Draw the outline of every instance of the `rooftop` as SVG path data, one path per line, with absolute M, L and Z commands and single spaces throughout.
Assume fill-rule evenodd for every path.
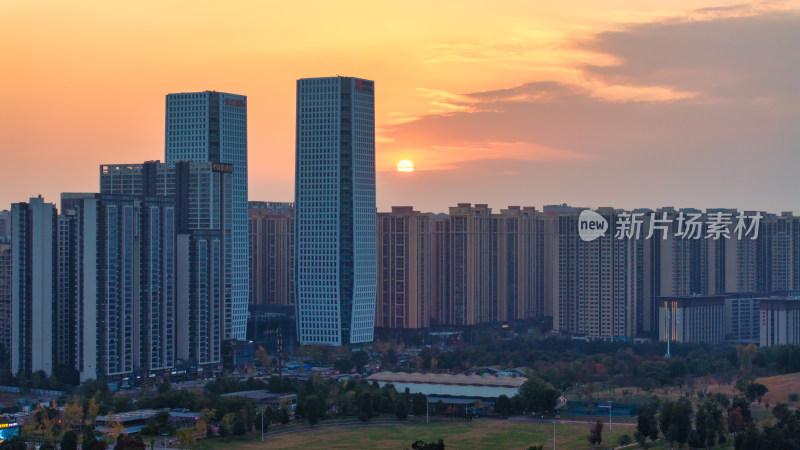
M 390 383 L 405 383 L 428 384 L 472 386 L 502 387 L 513 388 L 518 388 L 528 380 L 524 377 L 500 377 L 457 374 L 412 373 L 394 372 L 380 372 L 366 377 L 369 382 L 376 381 Z

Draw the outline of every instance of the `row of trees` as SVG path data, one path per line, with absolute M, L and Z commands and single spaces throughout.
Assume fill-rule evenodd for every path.
M 711 448 L 725 443 L 731 433 L 737 436 L 737 449 L 741 433 L 746 431 L 751 434 L 758 431 L 750 409 L 751 402 L 759 401 L 767 391 L 767 387 L 747 378 L 742 378 L 735 385 L 740 394 L 735 396 L 732 401 L 723 393 L 701 397 L 694 405 L 689 397 L 684 396 L 677 400 L 659 400 L 656 396 L 650 404 L 639 409 L 637 415 L 637 430 L 634 438 L 646 449 L 648 440 L 653 441 L 661 437 L 673 445 L 677 443 L 681 446 L 687 444 L 693 448 Z M 785 405 L 779 405 L 776 410 L 784 417 Z

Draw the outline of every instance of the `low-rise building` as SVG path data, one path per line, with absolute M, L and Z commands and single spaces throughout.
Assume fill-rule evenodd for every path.
M 505 377 L 452 374 L 414 373 L 390 372 L 380 372 L 367 377 L 368 382 L 377 382 L 382 387 L 389 384 L 393 385 L 397 392 L 404 392 L 407 387 L 411 394 L 420 393 L 427 396 L 489 400 L 493 400 L 501 395 L 505 395 L 510 398 L 519 393 L 522 385 L 527 381 L 527 377 Z
M 663 342 L 667 341 L 685 343 L 721 343 L 725 337 L 725 322 L 724 318 L 725 306 L 725 296 L 719 295 L 704 296 L 700 295 L 690 296 L 657 297 L 658 310 L 659 340 Z
M 800 293 L 790 293 L 785 295 L 760 299 L 760 347 L 768 347 L 783 345 L 800 345 Z

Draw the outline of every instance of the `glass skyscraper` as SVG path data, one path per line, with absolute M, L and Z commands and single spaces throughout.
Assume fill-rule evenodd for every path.
M 231 267 L 231 281 L 225 283 L 226 300 L 225 304 L 224 337 L 245 340 L 249 293 L 248 242 L 247 131 L 247 100 L 245 96 L 211 91 L 206 92 L 167 94 L 165 157 L 167 163 L 190 160 L 232 164 L 233 168 L 232 179 L 232 233 L 231 242 L 224 242 L 225 249 L 232 249 L 225 252 L 226 266 Z
M 373 341 L 376 285 L 375 128 L 374 119 L 374 81 L 348 77 L 328 77 L 297 80 L 297 95 L 295 219 L 296 259 L 296 304 L 299 339 L 303 344 L 344 345 Z

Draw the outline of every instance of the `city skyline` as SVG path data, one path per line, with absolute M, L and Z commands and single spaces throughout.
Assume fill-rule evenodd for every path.
M 95 191 L 93 168 L 102 163 L 159 159 L 163 146 L 163 94 L 211 89 L 248 95 L 250 122 L 249 198 L 289 202 L 293 196 L 293 80 L 314 75 L 357 74 L 377 81 L 379 88 L 376 116 L 378 208 L 387 212 L 392 205 L 412 205 L 420 211 L 446 212 L 448 206 L 465 200 L 494 206 L 565 203 L 594 207 L 730 207 L 773 211 L 800 210 L 800 203 L 791 195 L 800 185 L 793 174 L 800 165 L 793 143 L 800 139 L 795 124 L 800 110 L 796 74 L 800 64 L 791 49 L 800 32 L 799 2 L 720 3 L 678 2 L 656 8 L 628 0 L 556 6 L 509 1 L 489 10 L 479 2 L 434 5 L 410 2 L 402 11 L 383 5 L 355 6 L 350 16 L 321 3 L 309 15 L 289 4 L 270 7 L 245 2 L 220 11 L 200 5 L 184 20 L 185 8 L 173 4 L 155 14 L 147 3 L 127 7 L 85 4 L 78 8 L 55 5 L 45 13 L 20 2 L 0 6 L 1 48 L 14 70 L 4 74 L 0 112 L 0 143 L 6 163 L 18 169 L 5 176 L 0 202 L 6 206 L 39 194 L 52 201 L 62 192 Z M 397 173 L 395 165 L 404 158 L 414 162 L 414 173 Z

